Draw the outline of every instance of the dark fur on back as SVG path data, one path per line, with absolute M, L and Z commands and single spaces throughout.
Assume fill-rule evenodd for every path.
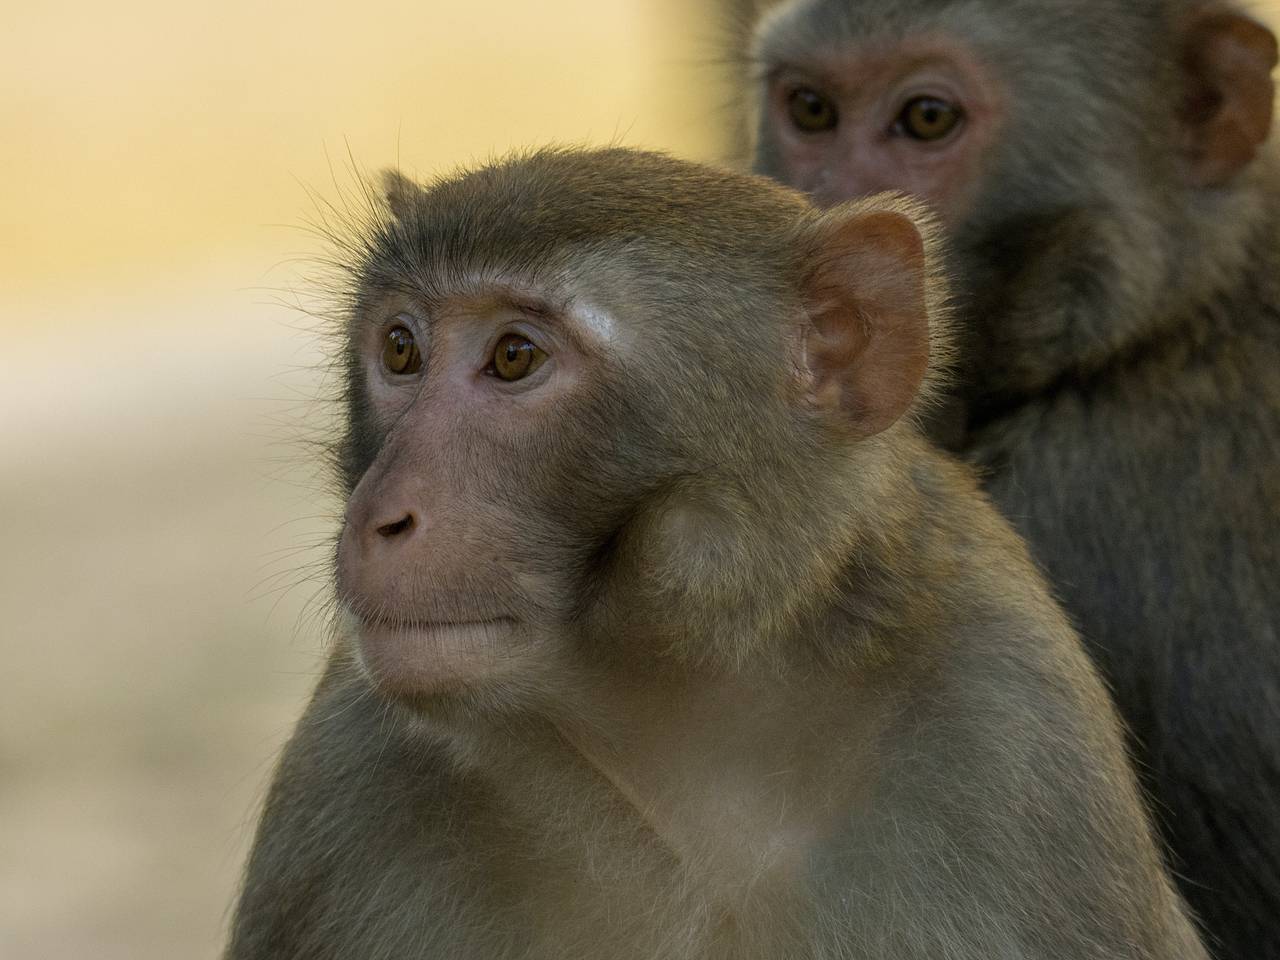
M 1229 184 L 1193 187 L 1181 175 L 1182 29 L 1200 4 L 1185 0 L 916 0 L 816 0 L 767 43 L 802 62 L 806 49 L 885 49 L 907 31 L 952 36 L 977 51 L 1011 93 L 1008 123 L 982 177 L 972 212 L 955 230 L 952 261 L 959 283 L 963 428 L 954 445 L 983 471 L 988 492 L 1033 549 L 1113 690 L 1132 734 L 1132 746 L 1186 895 L 1224 958 L 1280 957 L 1280 163 L 1275 138 Z M 767 172 L 777 165 L 766 136 L 759 145 L 756 167 Z

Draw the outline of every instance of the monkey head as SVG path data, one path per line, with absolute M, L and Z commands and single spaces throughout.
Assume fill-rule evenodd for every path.
M 749 42 L 755 71 L 756 169 L 832 205 L 875 190 L 901 189 L 929 201 L 950 231 L 948 271 L 964 315 L 958 395 L 970 424 L 979 424 L 1012 402 L 1066 380 L 1087 378 L 1117 355 L 1141 350 L 1191 302 L 1208 300 L 1238 268 L 1239 250 L 1247 247 L 1268 165 L 1253 162 L 1271 129 L 1276 40 L 1262 25 L 1218 3 L 1186 0 L 919 0 L 788 0 L 766 5 Z M 934 425 L 939 440 L 964 443 L 958 438 Z
M 545 151 L 419 188 L 396 174 L 387 177 L 387 204 L 356 243 L 346 344 L 349 424 L 340 457 L 349 497 L 337 558 L 339 601 L 357 660 L 379 690 L 420 705 L 463 702 L 476 709 L 555 700 L 568 678 L 596 669 L 657 669 L 690 662 L 728 664 L 771 653 L 790 624 L 809 614 L 814 583 L 835 584 L 852 544 L 869 533 L 856 508 L 884 479 L 890 436 L 930 387 L 943 347 L 942 294 L 935 280 L 928 222 L 914 204 L 891 196 L 818 212 L 800 195 L 760 178 L 711 171 L 656 155 L 611 150 L 588 153 Z
M 993 211 L 1002 219 L 1052 207 L 1110 202 L 1117 196 L 1162 195 L 1181 186 L 1219 186 L 1247 166 L 1270 130 L 1274 89 L 1270 73 L 1276 62 L 1276 40 L 1264 26 L 1215 2 L 1180 0 L 1021 0 L 901 3 L 896 0 L 789 0 L 765 5 L 748 42 L 755 72 L 756 168 L 829 204 L 881 190 L 903 190 L 928 200 L 952 228 Z

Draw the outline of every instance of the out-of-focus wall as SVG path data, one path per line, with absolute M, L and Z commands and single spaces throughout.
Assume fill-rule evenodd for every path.
M 685 0 L 423 0 L 342 5 L 232 2 L 198 5 L 132 0 L 104 3 L 7 4 L 0 29 L 0 384 L 0 953 L 7 960 L 141 960 L 217 956 L 225 915 L 269 768 L 312 684 L 323 652 L 324 563 L 336 513 L 300 440 L 324 424 L 319 348 L 309 318 L 284 304 L 307 295 L 304 263 L 321 245 L 300 226 L 317 209 L 308 187 L 330 201 L 362 171 L 398 164 L 422 177 L 517 147 L 556 141 L 643 145 L 713 159 L 725 127 L 712 8 Z

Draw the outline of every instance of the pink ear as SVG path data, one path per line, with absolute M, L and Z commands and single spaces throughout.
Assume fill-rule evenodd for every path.
M 864 202 L 835 207 L 819 224 L 814 251 L 814 268 L 806 286 L 805 297 L 810 325 L 804 336 L 804 361 L 808 402 L 835 419 L 840 428 L 861 439 L 888 428 L 908 410 L 922 382 L 929 360 L 928 308 L 926 295 L 927 273 L 924 242 L 916 224 L 905 214 L 886 209 L 868 209 Z
M 1277 44 L 1274 35 L 1260 23 L 1232 11 L 1213 8 L 1197 13 L 1186 26 L 1183 65 L 1187 87 L 1182 112 L 1187 179 L 1197 187 L 1224 184 L 1251 161 L 1270 133 L 1275 93 L 1271 73 L 1277 62 Z

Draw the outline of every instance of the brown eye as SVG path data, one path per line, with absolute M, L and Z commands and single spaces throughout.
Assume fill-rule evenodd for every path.
M 797 87 L 788 94 L 788 108 L 792 121 L 797 129 L 809 133 L 828 131 L 836 127 L 838 120 L 837 110 L 833 102 L 823 95 L 808 87 Z
M 389 331 L 384 342 L 382 360 L 385 367 L 390 373 L 397 375 L 410 375 L 418 372 L 421 367 L 421 356 L 412 332 L 404 326 L 396 326 Z
M 899 116 L 896 126 L 899 132 L 914 139 L 925 141 L 935 141 L 943 138 L 953 130 L 963 117 L 963 113 L 959 107 L 945 101 L 930 97 L 919 97 L 908 102 Z
M 500 339 L 496 345 L 488 372 L 502 380 L 510 382 L 524 378 L 538 368 L 546 359 L 546 353 L 526 338 L 517 334 L 507 334 Z

